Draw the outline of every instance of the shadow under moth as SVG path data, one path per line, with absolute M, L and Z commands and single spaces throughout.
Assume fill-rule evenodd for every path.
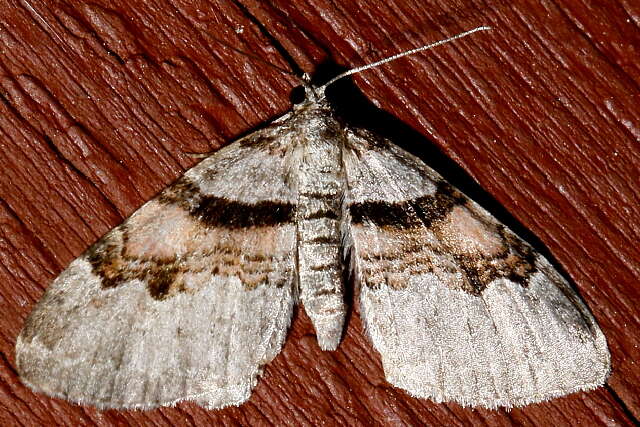
M 152 408 L 189 400 L 210 409 L 242 404 L 249 398 L 263 367 L 281 351 L 296 303 L 302 303 L 313 324 L 322 350 L 334 350 L 339 344 L 345 324 L 345 272 L 349 272 L 358 288 L 361 315 L 372 344 L 380 354 L 387 381 L 417 397 L 490 408 L 519 406 L 602 385 L 610 372 L 610 357 L 604 336 L 590 312 L 566 280 L 534 249 L 418 159 L 384 138 L 338 120 L 324 95 L 325 88 L 305 84 L 306 100 L 278 120 L 209 156 L 93 245 L 60 274 L 31 313 L 16 343 L 16 357 L 21 380 L 36 391 L 101 408 Z

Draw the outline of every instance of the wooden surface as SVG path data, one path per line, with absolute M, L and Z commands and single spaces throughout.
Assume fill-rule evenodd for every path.
M 640 155 L 640 40 L 638 3 L 630 0 L 590 2 L 563 0 L 550 1 L 410 0 L 363 1 L 241 0 L 222 2 L 183 0 L 144 2 L 116 0 L 0 0 L 0 425 L 228 424 L 259 425 L 365 424 L 628 425 L 640 417 L 640 309 L 639 197 Z M 367 99 L 389 113 L 388 129 L 407 147 L 499 213 L 537 246 L 545 249 L 573 281 L 606 334 L 613 359 L 613 373 L 606 387 L 511 411 L 475 410 L 413 398 L 385 382 L 379 358 L 364 334 L 356 307 L 349 320 L 345 339 L 336 352 L 320 352 L 308 317 L 298 310 L 283 352 L 269 366 L 249 402 L 236 408 L 210 412 L 190 403 L 152 411 L 100 411 L 35 394 L 21 384 L 15 372 L 14 342 L 26 317 L 51 280 L 89 245 L 198 161 L 186 153 L 212 151 L 290 109 L 289 93 L 299 80 L 263 62 L 291 70 L 291 61 L 308 73 L 329 59 L 348 67 L 361 65 L 481 25 L 492 25 L 493 30 L 357 75 L 354 80 Z

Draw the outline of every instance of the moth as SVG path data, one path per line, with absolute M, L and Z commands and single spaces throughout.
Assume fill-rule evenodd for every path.
M 212 409 L 241 404 L 249 398 L 263 367 L 281 351 L 296 303 L 301 303 L 312 321 L 321 350 L 336 350 L 345 327 L 344 276 L 351 275 L 359 289 L 360 312 L 373 346 L 380 353 L 387 381 L 417 397 L 490 408 L 519 406 L 602 385 L 610 372 L 610 358 L 605 338 L 587 307 L 568 283 L 542 255 L 417 158 L 377 134 L 339 121 L 324 95 L 324 88 L 305 83 L 306 99 L 278 120 L 212 154 L 90 247 L 53 282 L 28 319 L 16 342 L 16 358 L 21 380 L 36 391 L 101 408 L 153 408 L 187 400 Z

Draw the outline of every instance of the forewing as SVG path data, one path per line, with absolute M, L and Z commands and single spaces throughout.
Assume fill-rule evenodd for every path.
M 102 238 L 69 266 L 50 286 L 30 316 L 17 341 L 16 356 L 21 379 L 35 390 L 74 401 L 109 408 L 152 408 L 190 399 L 210 409 L 239 404 L 248 398 L 263 365 L 273 359 L 281 349 L 291 319 L 295 276 L 295 202 L 291 185 L 291 145 L 285 130 L 276 125 L 224 148 L 187 172 L 183 177 Z
M 350 131 L 344 156 L 349 192 L 346 203 L 351 220 L 347 233 L 350 239 L 351 265 L 360 284 L 361 314 L 374 346 L 380 352 L 387 380 L 415 396 L 440 401 L 456 401 L 467 406 L 506 407 L 519 406 L 580 390 L 590 389 L 603 384 L 610 370 L 610 358 L 605 339 L 591 314 L 572 288 L 545 259 L 482 208 L 455 189 L 418 159 L 396 146 L 365 131 Z

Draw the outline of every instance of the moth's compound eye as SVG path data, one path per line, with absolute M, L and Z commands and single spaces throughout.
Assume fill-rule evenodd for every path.
M 291 92 L 290 96 L 290 100 L 292 104 L 296 105 L 302 103 L 305 99 L 306 98 L 305 94 L 305 90 L 304 86 L 299 86 L 295 88 Z

